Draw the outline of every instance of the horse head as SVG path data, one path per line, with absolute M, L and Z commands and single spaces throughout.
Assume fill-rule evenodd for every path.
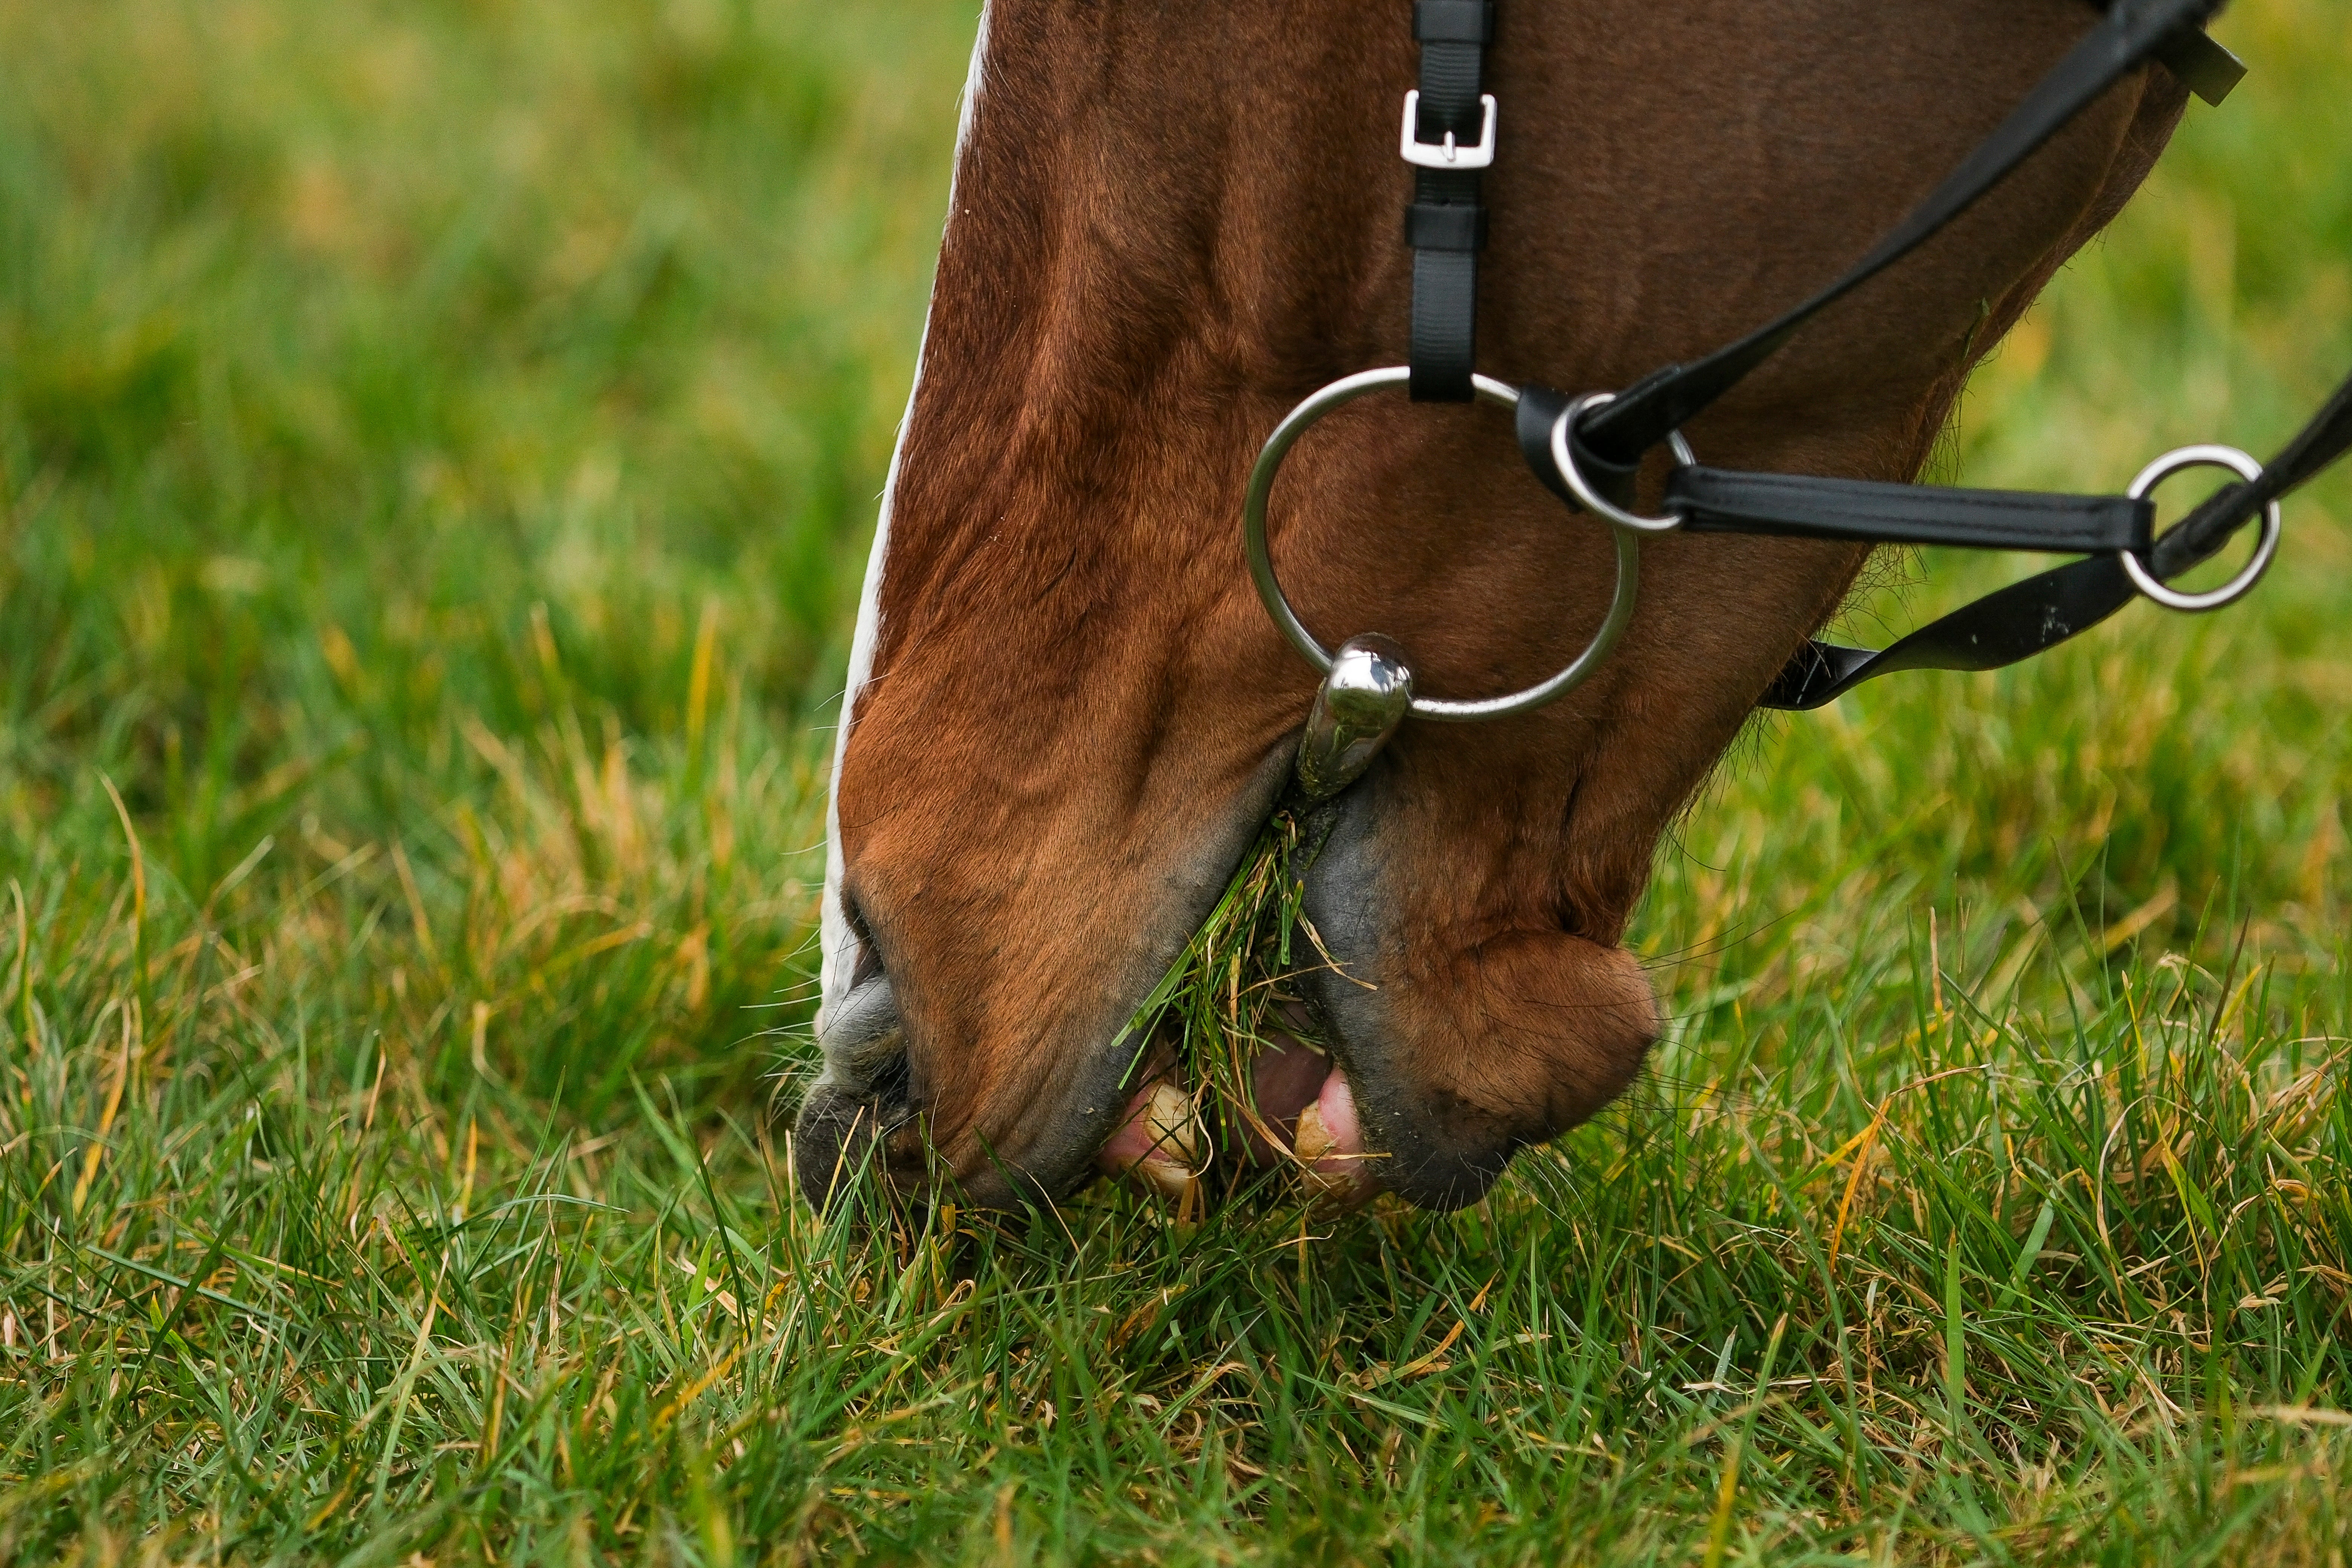
M 1317 679 L 1268 621 L 1244 567 L 1237 529 L 1252 455 L 1299 398 L 1344 374 L 1405 360 L 1412 258 L 1398 232 L 1412 173 L 1398 157 L 1396 106 L 1415 70 L 1409 6 L 1333 0 L 1170 6 L 992 0 L 976 45 L 931 314 L 869 566 L 841 721 L 824 916 L 824 1071 L 801 1110 L 794 1159 L 816 1194 L 878 1133 L 880 1163 L 904 1178 L 945 1171 L 983 1203 L 1061 1194 L 1089 1173 L 1135 1095 L 1120 1029 L 1202 919 L 1285 784 Z M 1540 712 L 1475 727 L 1411 722 L 1331 811 L 1305 907 L 1339 967 L 1314 980 L 1335 1065 L 1288 1071 L 1287 1109 L 1313 1102 L 1382 1187 L 1428 1206 L 1471 1202 L 1519 1149 L 1587 1118 L 1629 1083 L 1659 1026 L 1645 973 L 1620 943 L 1659 843 L 1786 662 L 1849 591 L 1868 547 L 1789 538 L 1665 536 L 1648 544 L 1632 622 L 1595 676 Z M 1608 390 L 1710 349 L 1806 295 L 1858 257 L 2096 20 L 2080 0 L 1890 0 L 1886 5 L 1503 1 L 1490 79 L 1503 113 L 1480 308 L 1483 371 L 1506 382 Z M 1469 698 L 1533 684 L 1577 655 L 1607 609 L 1613 561 L 1606 531 L 1539 489 L 1494 409 L 1409 404 L 1400 395 L 1361 399 L 1320 423 L 1294 450 L 1272 500 L 1272 554 L 1300 617 L 1327 642 L 1377 630 L 1410 647 L 1421 691 Z M 2145 177 L 2181 110 L 2179 86 L 2155 68 L 2132 75 L 1919 254 L 1839 305 L 1685 432 L 1707 462 L 1756 469 L 1908 480 L 1929 458 L 1969 369 Z

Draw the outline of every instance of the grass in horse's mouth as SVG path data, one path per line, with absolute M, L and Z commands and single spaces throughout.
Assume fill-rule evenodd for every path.
M 1169 1152 L 1181 1148 L 1188 1158 L 1151 1163 L 1176 1167 L 1177 1179 L 1154 1182 L 1177 1199 L 1181 1216 L 1189 1218 L 1201 1199 L 1198 1178 L 1211 1176 L 1228 1187 L 1238 1184 L 1255 1150 L 1261 1160 L 1314 1192 L 1324 1183 L 1313 1167 L 1328 1144 L 1313 1103 L 1292 1118 L 1261 1110 L 1255 1068 L 1265 1051 L 1297 1046 L 1325 1053 L 1326 1039 L 1304 993 L 1304 975 L 1334 964 L 1303 908 L 1303 878 L 1320 839 L 1303 815 L 1286 806 L 1263 827 L 1217 901 L 1174 963 L 1135 1012 L 1124 1034 L 1132 1053 L 1126 1088 L 1138 1090 L 1159 1073 L 1182 1094 L 1188 1110 L 1153 1109 L 1152 1121 Z

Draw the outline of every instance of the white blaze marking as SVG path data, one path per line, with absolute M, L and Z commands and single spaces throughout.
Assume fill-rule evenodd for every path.
M 846 923 L 841 895 L 843 867 L 839 815 L 840 781 L 858 697 L 868 681 L 880 626 L 879 601 L 892 510 L 902 458 L 920 385 L 929 326 L 928 310 L 922 344 L 919 348 L 915 374 L 887 471 L 863 586 L 838 721 L 826 823 L 827 862 L 821 911 L 821 1002 L 815 1026 L 821 1037 L 835 1005 L 847 992 L 859 958 L 860 942 Z M 990 11 L 983 3 L 960 104 L 959 123 L 948 205 L 949 224 L 956 214 L 956 188 L 982 86 Z

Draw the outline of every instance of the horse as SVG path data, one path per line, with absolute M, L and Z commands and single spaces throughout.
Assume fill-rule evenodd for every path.
M 798 1111 L 793 1157 L 801 1188 L 820 1200 L 865 1159 L 902 1184 L 950 1181 L 981 1205 L 1057 1201 L 1093 1175 L 1141 1104 L 1120 1030 L 1195 930 L 1286 787 L 1316 682 L 1262 611 L 1234 541 L 1252 453 L 1302 396 L 1350 371 L 1406 361 L 1414 262 L 1398 230 L 1414 172 L 1400 160 L 1394 105 L 1414 77 L 1411 5 L 1325 0 L 1267 5 L 988 0 L 971 59 L 933 298 L 867 567 L 836 741 L 823 915 L 822 1069 Z M 1475 1201 L 1518 1151 L 1588 1119 L 1630 1083 L 1660 1025 L 1644 972 L 1620 944 L 1658 845 L 1786 666 L 1855 584 L 1869 543 L 1790 537 L 1672 535 L 1647 542 L 1638 601 L 1607 664 L 1542 710 L 1478 727 L 1409 724 L 1333 806 L 1303 900 L 1336 965 L 1308 981 L 1332 1046 L 1274 1113 L 1316 1109 L 1337 1152 L 1368 1158 L 1366 1184 L 1439 1210 Z M 1508 153 L 1486 179 L 1491 237 L 1476 289 L 1482 369 L 1503 381 L 1617 389 L 1769 319 L 1863 253 L 2100 19 L 2082 0 L 1498 1 L 1490 81 Z M 1611 542 L 1538 488 L 1492 409 L 1370 398 L 1336 412 L 1293 452 L 1273 503 L 1272 557 L 1306 626 L 1396 634 L 1425 692 L 1470 696 L 1539 681 L 1592 639 L 1610 601 Z M 2067 258 L 2116 216 L 2166 147 L 2188 95 L 2171 68 L 2135 68 L 1909 259 L 1845 298 L 1684 432 L 1706 461 L 1765 471 L 1909 481 L 1930 458 L 1966 381 Z

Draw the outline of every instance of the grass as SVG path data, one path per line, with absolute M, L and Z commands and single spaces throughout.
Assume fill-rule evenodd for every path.
M 804 1065 L 824 752 L 865 534 L 919 329 L 971 12 L 896 0 L 294 6 L 289 0 L 0 2 L 0 1557 L 30 1562 L 780 1561 L 823 1553 L 930 1561 L 2337 1562 L 2352 1521 L 2345 1313 L 2352 1270 L 2345 820 L 2352 768 L 2352 484 L 2331 479 L 2293 507 L 2282 565 L 2248 605 L 2197 621 L 2137 609 L 2055 657 L 1996 676 L 1891 679 L 1822 714 L 1761 726 L 1664 853 L 1638 930 L 1674 1022 L 1640 1089 L 1465 1214 L 1322 1219 L 1243 1205 L 1186 1227 L 1125 1191 L 1015 1224 L 820 1225 L 780 1183 L 772 1075 Z M 2225 110 L 2197 110 L 2152 188 L 1983 372 L 1952 455 L 1976 482 L 2115 485 L 2158 448 L 2215 436 L 2267 451 L 2352 362 L 2352 62 L 2327 0 L 2240 0 L 2220 29 L 2257 71 Z M 1857 607 L 1859 630 L 1927 616 L 2018 566 L 1936 558 L 1923 587 Z

